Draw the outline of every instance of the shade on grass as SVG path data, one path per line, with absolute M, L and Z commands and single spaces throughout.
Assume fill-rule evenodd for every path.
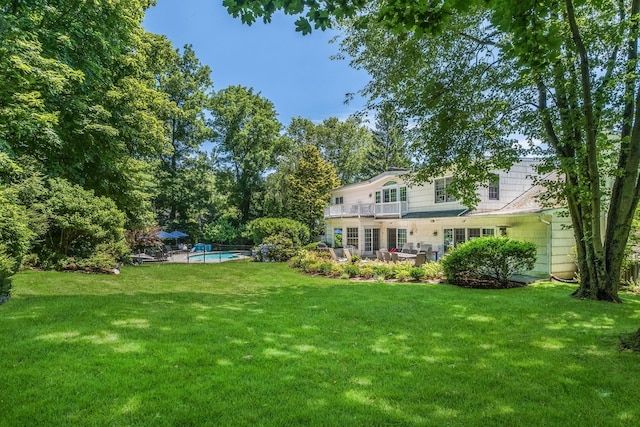
M 568 298 L 572 286 L 548 284 L 498 291 L 470 290 L 444 285 L 363 283 L 303 276 L 284 265 L 240 262 L 210 265 L 153 265 L 123 269 L 119 276 L 26 272 L 15 277 L 13 298 L 0 308 L 0 353 L 1 364 L 0 425 L 325 425 L 529 425 L 636 425 L 640 419 L 640 379 L 638 354 L 616 352 L 619 334 L 636 330 L 640 321 L 640 297 L 623 295 L 623 306 Z

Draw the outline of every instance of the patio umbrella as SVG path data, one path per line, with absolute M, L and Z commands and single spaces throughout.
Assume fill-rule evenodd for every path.
M 174 232 L 169 233 L 172 238 L 175 238 L 188 237 L 188 234 L 186 234 L 178 230 L 172 231 Z
M 169 233 L 162 230 L 157 233 L 156 237 L 163 239 L 175 238 L 175 236 L 170 233 Z
M 187 237 L 188 237 L 188 234 L 186 234 L 178 230 L 174 230 L 173 232 L 169 233 L 170 237 L 175 239 L 175 243 L 177 247 L 178 243 L 177 242 L 178 238 Z

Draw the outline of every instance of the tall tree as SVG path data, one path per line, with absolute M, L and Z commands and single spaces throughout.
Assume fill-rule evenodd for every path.
M 277 170 L 267 179 L 267 194 L 265 198 L 265 212 L 268 216 L 290 218 L 305 224 L 314 235 L 321 234 L 323 227 L 323 210 L 329 200 L 331 190 L 339 186 L 339 181 L 335 168 L 332 164 L 321 157 L 319 149 L 312 145 L 305 145 L 301 147 L 295 147 L 289 155 L 283 157 Z
M 231 86 L 214 94 L 211 103 L 212 120 L 210 125 L 217 136 L 214 140 L 222 172 L 215 183 L 228 194 L 230 203 L 238 209 L 240 223 L 245 223 L 258 216 L 262 205 L 261 200 L 264 187 L 264 172 L 275 166 L 279 155 L 286 151 L 286 140 L 279 135 L 281 126 L 272 103 L 251 89 L 240 86 Z
M 172 107 L 167 111 L 168 145 L 166 152 L 160 156 L 159 173 L 159 193 L 156 199 L 156 208 L 162 220 L 162 224 L 169 222 L 179 226 L 187 223 L 195 218 L 190 218 L 189 212 L 195 204 L 209 199 L 206 173 L 199 179 L 193 176 L 193 170 L 199 163 L 195 161 L 198 156 L 201 144 L 213 136 L 211 129 L 206 125 L 205 112 L 211 95 L 212 85 L 209 67 L 201 65 L 191 46 L 186 44 L 182 53 L 177 49 L 171 56 L 172 60 L 158 77 L 160 90 L 168 95 Z
M 294 118 L 285 133 L 297 146 L 312 145 L 318 148 L 323 158 L 333 164 L 337 171 L 340 181 L 344 184 L 354 183 L 366 178 L 366 154 L 372 143 L 372 136 L 370 130 L 364 126 L 360 119 L 353 117 L 341 122 L 338 118 L 333 117 L 324 120 L 321 124 L 315 124 L 308 119 L 302 118 Z
M 408 125 L 407 119 L 397 112 L 394 106 L 389 102 L 385 102 L 380 105 L 377 111 L 373 133 L 373 142 L 367 154 L 366 161 L 366 165 L 367 175 L 374 176 L 388 170 L 393 167 L 402 168 L 407 168 L 411 166 L 411 159 L 409 153 L 406 134 Z
M 141 182 L 147 180 L 151 167 L 142 160 L 148 155 L 160 152 L 164 135 L 163 124 L 157 111 L 163 107 L 167 97 L 155 90 L 146 55 L 144 31 L 141 26 L 144 11 L 152 2 L 145 0 L 135 0 L 127 2 L 93 2 L 58 0 L 31 2 L 0 0 L 0 109 L 3 113 L 0 122 L 0 145 L 17 156 L 26 155 L 36 158 L 46 175 L 63 177 L 86 188 L 92 188 L 97 194 L 111 197 L 132 218 L 138 217 L 149 197 L 140 197 Z

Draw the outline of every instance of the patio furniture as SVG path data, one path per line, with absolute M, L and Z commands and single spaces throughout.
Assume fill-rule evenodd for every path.
M 419 267 L 425 263 L 426 257 L 426 253 L 420 253 L 416 254 L 414 266 L 417 267 Z
M 392 252 L 390 253 L 391 257 L 391 260 L 395 263 L 397 263 L 399 261 L 399 257 L 397 252 Z
M 345 257 L 346 261 L 347 261 L 351 262 L 352 258 L 352 255 L 349 249 L 348 248 L 344 248 L 343 251 L 343 253 Z
M 391 256 L 389 252 L 387 251 L 382 253 L 385 262 L 391 262 Z

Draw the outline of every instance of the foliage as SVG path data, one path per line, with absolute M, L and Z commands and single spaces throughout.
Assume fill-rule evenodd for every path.
M 167 53 L 167 63 L 166 70 L 162 70 L 158 77 L 160 90 L 167 94 L 172 105 L 165 114 L 166 125 L 169 130 L 168 141 L 168 150 L 162 154 L 158 165 L 159 191 L 154 204 L 160 216 L 161 226 L 169 223 L 176 228 L 184 228 L 187 223 L 198 220 L 200 212 L 209 213 L 212 207 L 208 203 L 213 186 L 212 160 L 204 153 L 200 151 L 200 146 L 203 142 L 211 139 L 213 134 L 210 128 L 206 126 L 205 110 L 210 100 L 212 85 L 210 77 L 211 69 L 207 66 L 201 65 L 191 46 L 186 44 L 182 53 L 178 50 Z
M 206 240 L 218 243 L 234 243 L 241 235 L 240 229 L 236 227 L 226 218 L 220 218 L 215 221 L 204 226 L 203 233 Z
M 358 265 L 354 264 L 345 264 L 343 268 L 344 273 L 348 275 L 349 278 L 353 278 L 359 276 L 360 274 L 360 269 Z
M 58 261 L 68 257 L 83 258 L 89 258 L 97 254 L 101 250 L 107 250 L 115 256 L 120 256 L 124 254 L 124 214 L 118 210 L 113 201 L 104 197 L 96 197 L 92 191 L 85 190 L 62 179 L 52 179 L 48 181 L 49 189 L 47 199 L 43 203 L 43 210 L 47 218 L 48 226 L 45 235 L 39 236 L 44 240 L 38 246 L 41 260 L 49 265 L 55 265 Z M 100 245 L 110 245 L 108 249 Z
M 296 253 L 296 246 L 290 236 L 284 233 L 275 233 L 265 237 L 260 245 L 256 246 L 253 251 L 255 260 L 259 262 L 285 262 L 290 260 Z
M 466 285 L 491 286 L 495 284 L 504 287 L 508 286 L 510 277 L 516 274 L 532 269 L 536 260 L 536 245 L 533 243 L 498 237 L 485 237 L 471 240 L 457 247 L 443 259 L 442 264 L 448 282 L 458 285 Z
M 261 203 L 256 202 L 261 199 L 264 188 L 263 174 L 270 168 L 276 166 L 278 156 L 285 152 L 288 147 L 286 141 L 279 134 L 281 125 L 278 121 L 274 106 L 270 101 L 253 92 L 253 90 L 240 86 L 232 86 L 217 92 L 211 101 L 210 106 L 212 115 L 211 128 L 216 135 L 214 146 L 222 170 L 219 174 L 216 183 L 217 188 L 224 193 L 229 194 L 229 203 L 238 210 L 240 223 L 245 223 L 258 216 Z
M 372 177 L 384 172 L 392 168 L 407 168 L 411 166 L 411 160 L 408 148 L 407 134 L 408 130 L 408 123 L 406 118 L 399 114 L 391 103 L 386 102 L 378 106 L 373 133 L 373 141 L 367 153 L 366 170 L 368 176 Z
M 303 224 L 297 221 L 286 218 L 260 218 L 254 220 L 247 224 L 247 233 L 251 238 L 255 244 L 259 244 L 263 242 L 271 236 L 278 235 L 283 235 L 290 239 L 294 247 L 298 248 L 309 241 L 310 235 L 308 228 Z
M 330 197 L 330 191 L 340 185 L 334 166 L 330 163 L 323 160 L 317 147 L 310 145 L 294 148 L 290 154 L 282 158 L 276 171 L 267 180 L 267 193 L 265 197 L 265 213 L 279 215 L 299 221 L 307 225 L 313 235 L 321 234 L 323 229 L 323 211 Z
M 286 136 L 298 147 L 313 146 L 318 149 L 323 159 L 334 166 L 340 183 L 344 185 L 367 179 L 367 159 L 366 154 L 372 144 L 372 134 L 356 116 L 343 121 L 333 117 L 315 125 L 311 120 L 302 118 L 294 118 L 286 130 Z
M 4 186 L 0 179 L 0 297 L 9 295 L 11 287 L 11 276 L 17 272 L 22 262 L 23 258 L 28 252 L 33 237 L 33 233 L 29 228 L 28 215 L 26 209 L 16 200 L 16 196 L 11 187 Z M 0 151 L 0 162 L 4 162 L 5 170 L 9 167 L 14 171 L 18 170 L 17 166 L 2 153 Z M 8 175 L 6 173 L 2 173 L 1 178 Z
M 144 11 L 151 3 L 147 0 L 135 0 L 124 2 L 77 2 L 73 4 L 63 0 L 44 2 L 3 2 L 0 29 L 0 145 L 19 157 L 25 155 L 37 160 L 40 169 L 47 176 L 60 177 L 94 191 L 98 195 L 111 197 L 133 222 L 151 209 L 150 198 L 152 163 L 143 161 L 161 151 L 165 134 L 160 112 L 168 106 L 166 95 L 156 90 L 149 45 L 153 43 L 141 27 Z

